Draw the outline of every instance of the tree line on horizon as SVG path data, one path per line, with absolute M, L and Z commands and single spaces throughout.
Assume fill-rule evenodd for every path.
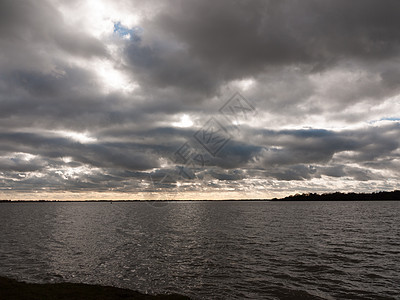
M 400 190 L 396 190 L 394 191 L 384 191 L 369 193 L 356 193 L 352 192 L 348 193 L 337 192 L 333 193 L 326 193 L 322 194 L 312 193 L 297 194 L 285 197 L 280 199 L 274 198 L 273 201 L 279 201 L 283 200 L 290 201 L 372 201 L 395 200 L 400 200 Z

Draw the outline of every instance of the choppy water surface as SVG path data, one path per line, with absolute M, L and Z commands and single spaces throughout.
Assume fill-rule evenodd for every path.
M 0 203 L 0 275 L 12 277 L 33 282 L 56 282 L 63 281 L 93 283 L 123 287 L 150 293 L 176 292 L 198 299 L 399 299 L 400 291 L 400 202 L 173 202 L 162 208 L 155 208 L 145 203 Z

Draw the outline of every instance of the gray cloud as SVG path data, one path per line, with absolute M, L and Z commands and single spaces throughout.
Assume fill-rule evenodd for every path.
M 94 17 L 92 10 L 80 11 L 76 8 L 85 1 L 23 1 L 0 1 L 0 181 L 0 190 L 4 192 L 58 191 L 138 193 L 151 190 L 151 180 L 162 180 L 167 173 L 171 176 L 160 188 L 177 191 L 181 181 L 180 191 L 240 191 L 245 197 L 259 186 L 275 191 L 280 187 L 286 192 L 297 191 L 332 190 L 331 182 L 351 182 L 365 191 L 367 185 L 389 189 L 395 188 L 399 173 L 400 137 L 398 96 L 400 92 L 398 13 L 400 2 L 388 0 L 383 4 L 376 0 L 334 1 L 189 1 L 112 2 L 104 0 L 107 5 L 141 14 L 140 23 L 131 29 L 122 19 L 102 15 L 98 21 L 102 34 L 94 34 L 87 26 L 86 17 Z M 231 134 L 231 139 L 214 158 L 192 137 L 211 117 L 218 119 Z M 217 111 L 238 89 L 256 107 L 257 115 L 235 129 Z M 176 164 L 174 153 L 186 140 L 193 144 L 196 151 L 206 157 L 203 165 L 185 165 L 186 170 L 193 175 L 193 179 L 183 178 L 178 173 L 183 164 Z M 73 18 L 65 12 L 66 7 L 77 13 Z M 137 84 L 136 88 L 126 89 L 127 84 Z M 190 120 L 189 124 L 178 125 L 186 118 Z M 125 31 L 131 34 L 130 39 L 120 33 Z M 114 31 L 116 25 L 121 26 L 121 31 Z
M 309 71 L 315 71 L 332 65 L 345 58 L 361 60 L 385 60 L 397 56 L 400 42 L 397 30 L 400 24 L 396 13 L 400 7 L 398 1 L 389 1 L 384 6 L 373 0 L 369 1 L 294 1 L 221 1 L 175 1 L 170 9 L 165 9 L 152 20 L 152 27 L 171 40 L 175 39 L 191 57 L 192 61 L 201 60 L 203 68 L 198 71 L 207 70 L 207 76 L 213 74 L 214 81 L 218 82 L 250 76 L 255 76 L 266 71 L 269 67 L 279 65 L 310 65 Z M 186 55 L 183 51 L 181 66 L 187 64 Z M 165 81 L 170 80 L 169 76 L 164 76 Z M 182 73 L 182 79 L 186 75 Z
M 18 1 L 12 1 L 6 0 L 1 2 L 0 7 L 0 46 L 3 54 L 0 60 L 0 65 L 3 71 L 10 70 L 25 70 L 48 71 L 54 69 L 58 60 L 63 58 L 63 54 L 77 55 L 87 58 L 93 56 L 108 56 L 107 51 L 101 41 L 87 34 L 78 28 L 71 28 L 64 23 L 62 14 L 48 1 L 37 2 L 28 0 Z

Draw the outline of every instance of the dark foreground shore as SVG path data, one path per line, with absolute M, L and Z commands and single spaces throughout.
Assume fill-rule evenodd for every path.
M 137 292 L 131 290 L 112 287 L 74 283 L 35 284 L 15 281 L 17 280 L 1 277 L 0 278 L 0 299 L 3 300 L 10 299 L 17 300 L 28 299 L 32 300 L 65 299 L 100 299 L 104 300 L 113 299 L 123 299 L 127 300 L 132 299 L 158 300 L 177 299 L 190 299 L 189 297 L 178 295 L 148 295 Z

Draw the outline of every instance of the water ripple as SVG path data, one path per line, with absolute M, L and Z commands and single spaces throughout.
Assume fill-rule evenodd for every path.
M 400 272 L 400 202 L 272 202 L 172 202 L 161 208 L 155 208 L 144 203 L 38 203 L 0 204 L 0 222 L 2 238 L 0 242 L 0 274 L 34 282 L 57 282 L 66 281 L 105 284 L 128 288 L 149 293 L 182 293 L 197 299 L 396 299 L 400 293 L 400 283 L 398 279 Z

